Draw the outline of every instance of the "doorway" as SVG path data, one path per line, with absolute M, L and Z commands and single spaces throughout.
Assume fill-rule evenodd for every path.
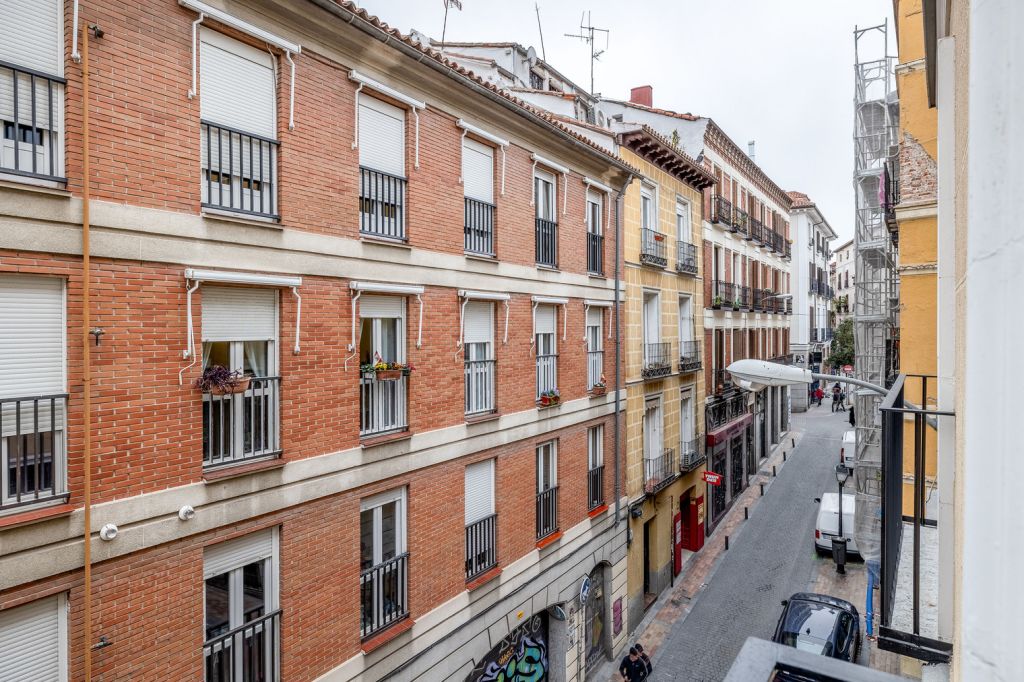
M 652 550 L 651 543 L 654 530 L 652 526 L 655 520 L 653 519 L 644 523 L 643 532 L 643 580 L 644 602 L 644 610 L 650 607 L 656 599 L 656 595 L 652 594 L 651 585 L 651 572 Z

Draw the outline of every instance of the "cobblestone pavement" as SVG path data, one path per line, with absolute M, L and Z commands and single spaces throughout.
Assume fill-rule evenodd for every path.
M 836 486 L 834 474 L 843 432 L 849 428 L 846 413 L 833 413 L 824 407 L 793 415 L 792 429 L 697 554 L 688 560 L 674 587 L 664 592 L 642 621 L 631 641 L 641 641 L 654 659 L 656 680 L 714 681 L 723 679 L 747 636 L 770 639 L 781 610 L 780 602 L 795 592 L 820 588 L 847 595 L 862 610 L 865 582 L 862 565 L 855 565 L 839 589 L 828 571 L 835 572 L 830 560 L 817 558 L 812 543 L 817 507 L 813 499 Z M 593 679 L 618 680 L 617 663 L 609 663 Z M 765 483 L 764 498 L 760 497 L 760 483 Z M 744 520 L 744 507 L 749 508 L 749 520 Z M 726 535 L 731 548 L 725 550 Z M 778 477 L 771 476 L 774 465 Z

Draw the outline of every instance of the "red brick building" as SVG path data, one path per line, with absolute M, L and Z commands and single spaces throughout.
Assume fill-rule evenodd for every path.
M 0 24 L 0 483 L 0 670 L 18 666 L 43 680 L 217 680 L 474 679 L 510 646 L 565 680 L 618 648 L 624 639 L 625 525 L 617 522 L 619 500 L 616 356 L 618 196 L 632 169 L 563 126 L 409 40 L 350 4 L 323 0 L 263 2 L 3 0 Z M 88 272 L 82 254 L 86 211 L 90 240 Z M 88 131 L 82 114 L 88 61 Z M 86 581 L 84 535 L 92 552 Z

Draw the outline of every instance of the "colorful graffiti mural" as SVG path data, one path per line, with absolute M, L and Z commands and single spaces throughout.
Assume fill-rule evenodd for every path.
M 548 618 L 546 612 L 533 616 L 525 623 L 511 632 L 477 665 L 467 678 L 467 682 L 542 682 L 548 679 Z

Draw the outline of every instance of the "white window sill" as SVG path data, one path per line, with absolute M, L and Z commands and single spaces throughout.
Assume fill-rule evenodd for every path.
M 466 252 L 464 254 L 467 259 L 490 263 L 497 263 L 498 261 L 497 256 L 491 256 L 480 254 Z
M 557 267 L 540 264 L 536 264 L 536 268 L 539 270 L 551 272 L 560 272 L 560 269 Z
M 279 220 L 274 218 L 241 214 L 226 210 L 222 210 L 213 208 L 203 208 L 200 213 L 201 217 L 215 220 L 255 226 L 266 227 L 281 228 L 281 224 Z
M 71 198 L 71 192 L 66 189 L 66 183 L 5 173 L 0 170 L 0 188 L 32 192 L 67 198 Z
M 380 237 L 370 236 L 372 235 L 361 234 L 359 238 L 361 242 L 373 245 L 378 245 L 397 248 L 411 250 L 413 247 L 403 240 L 396 240 Z

